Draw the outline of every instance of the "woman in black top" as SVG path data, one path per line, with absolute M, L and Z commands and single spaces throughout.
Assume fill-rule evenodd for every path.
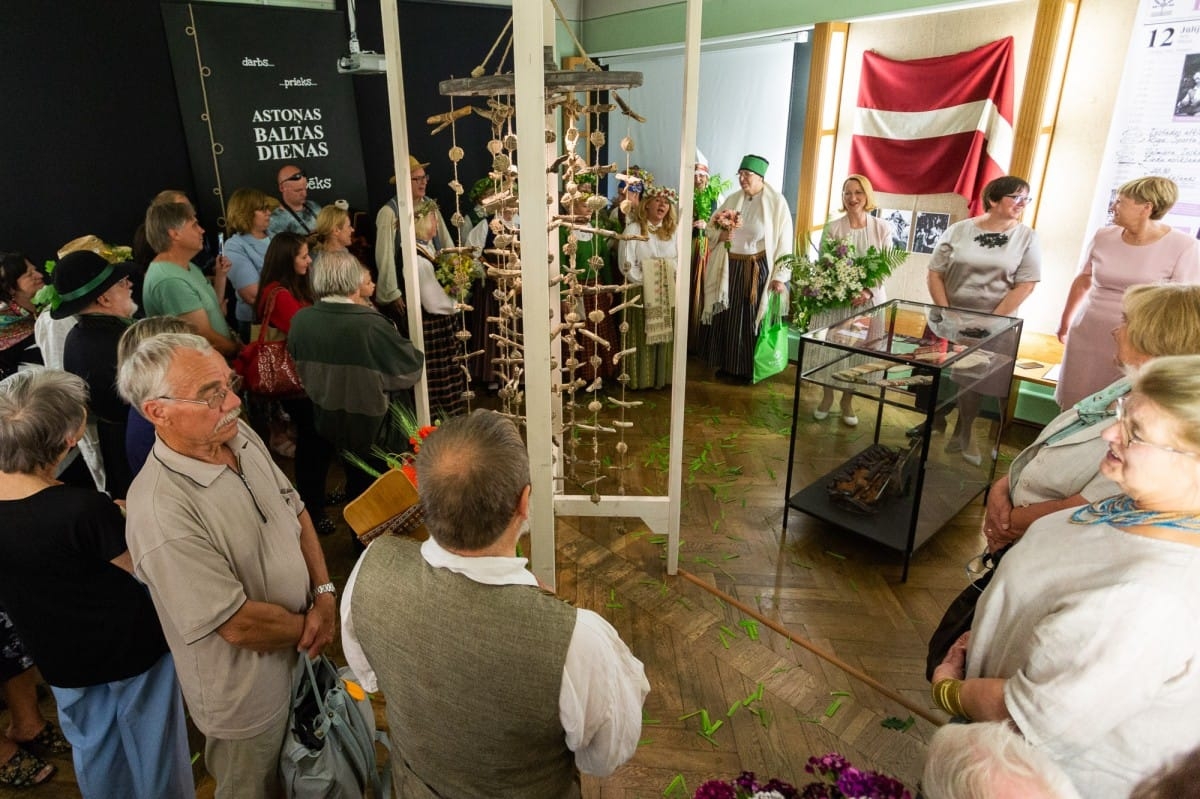
M 84 797 L 195 797 L 181 696 L 172 661 L 149 594 L 133 576 L 121 511 L 108 497 L 94 490 L 65 485 L 54 479 L 56 467 L 81 436 L 86 418 L 87 389 L 80 377 L 56 370 L 42 369 L 19 373 L 0 385 L 0 549 L 0 599 L 55 695 L 64 734 L 71 743 L 78 784 Z

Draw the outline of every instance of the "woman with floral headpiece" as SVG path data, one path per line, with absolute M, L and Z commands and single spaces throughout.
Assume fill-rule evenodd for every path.
M 464 402 L 462 395 L 467 389 L 463 371 L 452 359 L 462 351 L 455 336 L 458 304 L 450 292 L 455 290 L 453 280 L 460 259 L 466 259 L 461 268 L 468 270 L 464 290 L 468 292 L 475 268 L 470 258 L 463 253 L 444 252 L 437 255 L 433 243 L 438 231 L 437 203 L 427 198 L 418 202 L 415 211 L 416 248 L 422 315 L 426 375 L 430 408 L 435 417 L 456 415 L 463 412 Z
M 637 349 L 632 354 L 624 356 L 622 364 L 630 379 L 627 385 L 630 389 L 661 388 L 670 384 L 673 358 L 674 291 L 678 256 L 678 194 L 674 189 L 652 185 L 647 188 L 636 212 L 636 219 L 626 227 L 625 234 L 647 236 L 645 241 L 631 239 L 621 241 L 619 249 L 619 266 L 628 283 L 639 287 L 627 292 L 626 301 L 641 299 L 641 308 L 627 306 L 623 313 L 623 321 L 629 326 L 620 350 Z

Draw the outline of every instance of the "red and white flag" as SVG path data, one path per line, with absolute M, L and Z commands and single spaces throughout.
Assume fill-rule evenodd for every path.
M 954 192 L 966 198 L 973 214 L 982 212 L 981 190 L 991 180 L 1006 174 L 1011 158 L 1013 138 L 1013 38 L 1009 37 L 963 53 L 906 61 L 895 61 L 872 52 L 864 53 L 854 133 L 851 144 L 850 171 L 870 178 L 877 191 L 912 195 Z

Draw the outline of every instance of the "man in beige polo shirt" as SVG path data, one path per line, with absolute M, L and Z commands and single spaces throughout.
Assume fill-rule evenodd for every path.
M 239 379 L 202 337 L 183 334 L 166 334 L 145 340 L 121 366 L 117 384 L 123 397 L 155 426 L 157 437 L 152 453 L 127 494 L 127 538 L 137 576 L 148 585 L 176 666 L 191 717 L 207 738 L 204 763 L 217 782 L 217 799 L 276 797 L 279 793 L 278 760 L 287 726 L 292 669 L 299 649 L 316 656 L 335 634 L 336 600 L 313 524 L 291 483 L 273 462 L 264 443 L 240 417 Z

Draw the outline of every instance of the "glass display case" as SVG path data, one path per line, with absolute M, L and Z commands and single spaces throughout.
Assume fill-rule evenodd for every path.
M 864 310 L 837 324 L 802 334 L 799 346 L 783 527 L 786 536 L 789 510 L 798 510 L 904 553 L 902 580 L 906 580 L 911 554 L 984 489 L 992 480 L 1022 327 L 1021 319 L 897 300 Z M 792 486 L 798 458 L 812 478 L 812 464 L 828 461 L 830 442 L 826 436 L 798 440 L 801 387 L 804 381 L 855 395 L 864 429 L 873 415 L 875 428 L 865 448 L 860 436 L 850 457 L 793 495 Z M 873 403 L 869 414 L 861 406 L 864 399 Z

